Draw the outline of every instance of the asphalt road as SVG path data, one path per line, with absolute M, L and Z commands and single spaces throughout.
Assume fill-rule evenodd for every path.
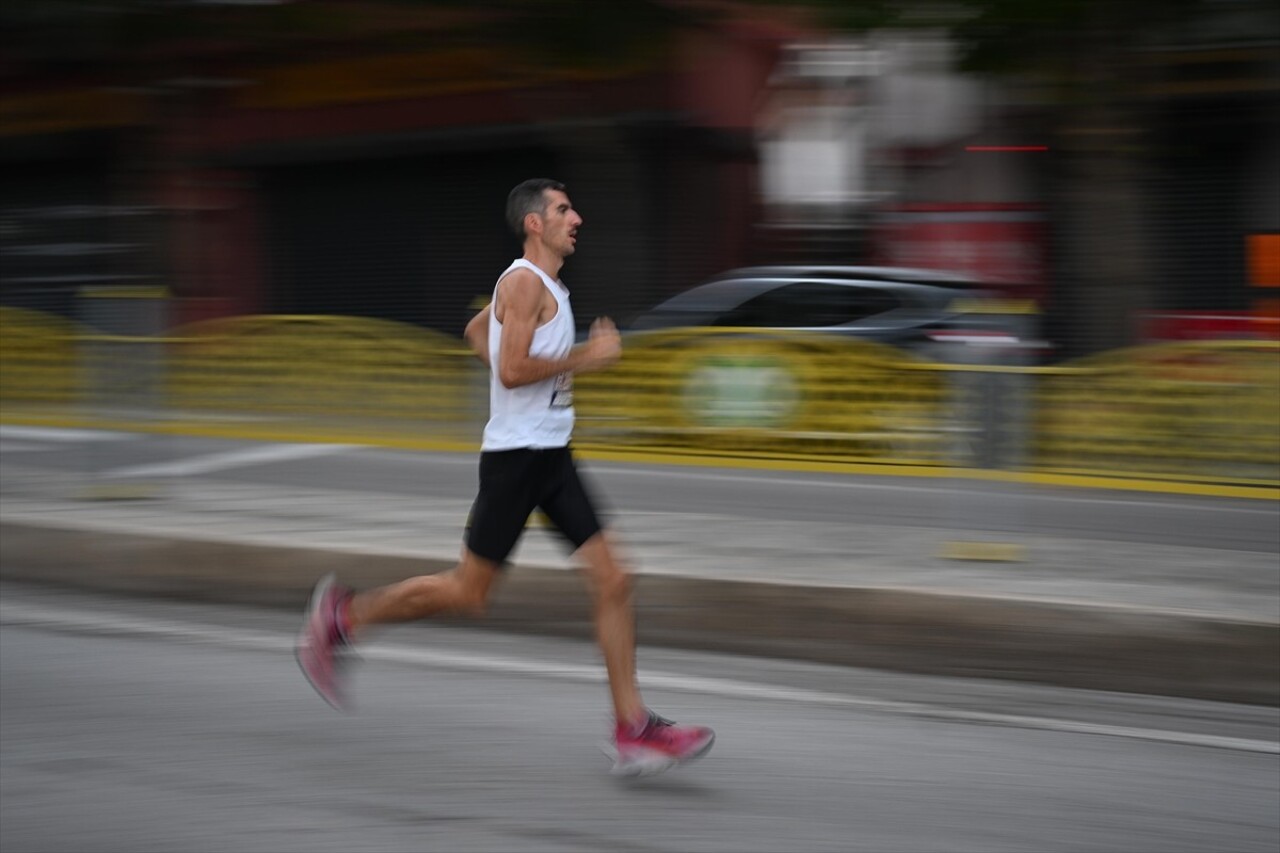
M 0 848 L 4 851 L 563 851 L 1134 851 L 1274 851 L 1280 844 L 1280 726 L 1276 709 L 883 673 L 665 650 L 642 650 L 640 661 L 647 702 L 669 716 L 712 724 L 720 734 L 715 750 L 699 764 L 641 782 L 613 779 L 596 747 L 609 722 L 600 672 L 591 645 L 444 626 L 404 626 L 370 644 L 356 680 L 359 709 L 348 717 L 332 712 L 303 682 L 290 655 L 294 617 L 277 612 L 108 598 L 5 585 L 0 603 Z
M 691 512 L 783 521 L 847 522 L 961 530 L 974 529 L 1123 542 L 1280 553 L 1280 506 L 1270 501 L 1095 490 L 957 479 L 948 480 L 589 462 L 585 466 L 609 507 L 618 512 Z M 476 488 L 475 454 L 413 452 L 350 446 L 273 444 L 188 437 L 36 430 L 0 426 L 0 456 L 29 469 L 71 472 L 90 478 L 159 480 L 195 476 L 217 480 L 469 500 Z

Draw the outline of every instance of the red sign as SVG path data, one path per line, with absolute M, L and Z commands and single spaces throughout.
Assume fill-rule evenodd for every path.
M 874 229 L 873 248 L 876 264 L 952 271 L 973 276 L 976 280 L 994 285 L 1009 296 L 1042 302 L 1047 290 L 1047 226 L 1043 212 L 1038 207 L 1026 205 L 909 205 L 881 213 Z
M 1143 316 L 1143 341 L 1188 341 L 1229 339 L 1272 340 L 1280 339 L 1280 320 L 1275 319 L 1244 311 L 1227 311 L 1205 312 L 1182 311 L 1150 314 Z

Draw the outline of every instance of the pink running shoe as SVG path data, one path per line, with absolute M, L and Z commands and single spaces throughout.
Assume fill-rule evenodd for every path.
M 329 574 L 318 582 L 311 595 L 304 623 L 297 640 L 295 651 L 300 668 L 316 691 L 333 707 L 340 710 L 345 710 L 344 670 L 350 647 L 339 626 L 338 609 L 352 594 L 350 590 L 337 584 L 333 574 Z
M 619 724 L 615 732 L 615 748 L 612 752 L 615 762 L 612 772 L 616 775 L 640 776 L 658 773 L 701 757 L 711 749 L 716 736 L 710 728 L 698 726 L 681 726 L 650 712 L 647 720 L 640 728 Z

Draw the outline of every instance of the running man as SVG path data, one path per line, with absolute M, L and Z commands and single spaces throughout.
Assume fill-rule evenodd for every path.
M 415 620 L 443 613 L 482 614 L 495 581 L 534 509 L 539 508 L 574 548 L 592 594 L 596 635 L 605 663 L 615 715 L 614 772 L 630 776 L 657 772 L 706 754 L 715 739 L 710 728 L 677 725 L 651 712 L 641 698 L 635 674 L 635 635 L 630 573 L 621 563 L 580 478 L 569 445 L 574 422 L 573 375 L 606 369 L 621 357 L 621 338 L 609 318 L 596 319 L 585 342 L 574 346 L 575 328 L 568 291 L 557 278 L 566 258 L 574 253 L 581 216 L 574 210 L 561 182 L 533 178 L 512 189 L 507 202 L 507 221 L 523 243 L 523 254 L 499 277 L 491 303 L 467 324 L 466 339 L 490 369 L 490 417 L 484 431 L 479 467 L 479 486 L 459 563 L 453 570 L 359 592 L 341 586 L 329 575 L 313 591 L 296 650 L 300 666 L 316 690 L 337 709 L 344 706 L 343 665 L 352 644 L 370 626 Z

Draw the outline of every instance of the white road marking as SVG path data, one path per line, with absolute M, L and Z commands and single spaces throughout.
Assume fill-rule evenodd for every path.
M 912 716 L 962 724 L 993 725 L 1092 736 L 1114 737 L 1179 745 L 1266 754 L 1280 754 L 1280 743 L 1254 739 L 958 709 L 719 678 L 652 672 L 640 677 L 641 684 L 648 688 L 736 698 L 853 708 L 870 712 Z M 154 636 L 271 653 L 292 653 L 294 638 L 280 634 L 41 606 L 0 603 L 0 624 L 57 630 L 86 631 L 128 636 Z M 474 652 L 444 651 L 373 642 L 359 649 L 363 660 L 472 672 L 480 671 L 542 677 L 580 683 L 605 683 L 606 677 L 602 666 L 552 662 Z
M 201 474 L 233 468 L 280 461 L 301 459 L 335 454 L 356 447 L 356 445 L 342 444 L 293 443 L 261 445 L 167 462 L 144 464 L 113 469 L 105 472 L 105 476 L 113 477 L 182 476 Z
M 135 438 L 138 434 L 101 430 L 92 430 L 57 428 L 30 427 L 10 425 L 0 425 L 0 438 L 35 441 L 71 443 L 117 441 Z
M 590 473 L 617 476 L 658 477 L 736 483 L 757 483 L 773 485 L 929 494 L 941 497 L 964 495 L 1039 501 L 1155 508 L 1199 512 L 1220 512 L 1274 515 L 1280 510 L 1276 505 L 1259 507 L 1221 504 L 1217 502 L 1190 502 L 1185 499 L 1168 501 L 1039 494 L 1018 490 L 1004 492 L 972 487 L 964 488 L 953 485 L 918 485 L 865 482 L 852 477 L 839 479 L 816 474 L 814 478 L 776 477 L 745 471 L 738 473 L 715 473 L 705 470 L 678 470 L 620 466 L 615 463 L 588 464 Z M 29 427 L 5 425 L 0 427 L 0 438 L 9 438 L 58 442 L 113 441 L 136 438 L 141 434 L 100 430 Z M 207 470 L 219 470 L 222 466 L 188 471 L 177 468 L 181 462 L 137 466 L 106 473 L 115 476 L 180 476 L 187 473 L 203 473 Z M 348 449 L 378 449 L 363 444 L 306 444 L 293 445 L 267 445 L 266 448 L 303 447 L 328 448 L 313 455 L 324 455 Z M 431 453 L 431 462 L 472 466 L 476 464 L 476 455 Z M 203 457 L 211 461 L 239 453 L 251 454 L 252 449 Z M 300 456 L 283 455 L 279 458 L 304 458 L 312 454 L 300 450 Z M 245 462 L 226 465 L 253 464 L 260 460 L 250 458 Z
M 48 444 L 33 444 L 8 440 L 0 436 L 0 453 L 46 452 L 56 449 Z

